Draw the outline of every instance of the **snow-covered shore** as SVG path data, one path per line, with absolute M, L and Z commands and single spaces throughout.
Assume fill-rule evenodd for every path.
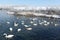
M 28 16 L 36 16 L 41 17 L 39 16 L 46 17 L 51 17 L 56 18 L 60 18 L 60 15 L 53 14 L 52 16 L 52 14 L 48 14 L 38 13 L 28 13 L 24 12 L 20 13 L 8 12 L 7 13 L 12 15 L 16 14 L 17 15 Z

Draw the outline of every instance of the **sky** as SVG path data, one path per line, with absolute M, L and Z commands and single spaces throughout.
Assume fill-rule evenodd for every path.
M 60 0 L 0 0 L 0 5 L 24 5 L 37 6 L 60 6 Z

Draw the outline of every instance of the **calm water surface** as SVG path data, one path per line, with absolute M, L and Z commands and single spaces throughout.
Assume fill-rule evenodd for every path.
M 56 20 L 52 19 L 45 18 L 39 17 L 28 17 L 22 16 L 18 17 L 14 15 L 10 15 L 5 12 L 0 12 L 0 40 L 60 40 L 60 19 L 54 19 Z M 4 35 L 3 36 L 4 33 L 9 34 L 7 35 L 12 34 L 14 35 L 14 37 L 10 39 L 6 39 Z M 44 20 L 50 23 L 47 25 L 47 26 L 43 24 L 42 25 L 38 23 L 40 23 L 44 21 Z M 26 28 L 24 25 L 25 25 L 31 25 L 27 28 L 32 28 L 32 30 L 27 30 Z M 18 23 L 19 25 L 16 27 L 14 26 L 14 22 Z M 9 29 L 10 27 L 14 29 L 11 31 Z M 19 32 L 17 31 L 20 27 L 21 31 Z M 21 25 L 22 21 L 24 21 L 24 23 L 25 24 L 23 25 L 22 24 Z M 10 24 L 7 24 L 7 22 L 10 22 Z M 32 21 L 34 23 L 29 23 Z M 34 26 L 33 24 L 38 24 Z M 36 20 L 33 20 L 34 19 Z

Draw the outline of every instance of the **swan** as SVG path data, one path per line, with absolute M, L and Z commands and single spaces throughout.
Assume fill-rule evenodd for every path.
M 38 23 L 41 25 L 44 23 L 42 22 Z
M 47 22 L 47 24 L 50 24 L 50 22 Z
M 9 20 L 7 23 L 8 24 L 10 24 Z
M 24 25 L 24 22 L 20 23 L 23 25 Z
M 31 24 L 35 22 L 31 21 L 30 21 Z
M 14 26 L 17 27 L 18 25 L 18 23 L 14 23 Z
M 7 38 L 11 39 L 14 35 L 10 34 L 11 35 L 7 35 L 6 33 L 2 34 L 6 36 L 4 37 Z
M 50 23 L 53 24 L 53 22 Z
M 25 28 L 28 30 L 32 30 L 32 28 Z
M 22 30 L 20 29 L 16 30 L 19 32 Z
M 44 23 L 47 23 L 46 19 L 45 21 L 44 19 Z
M 37 20 L 37 18 L 33 18 L 32 20 L 35 21 L 33 20 Z
M 51 23 L 49 22 L 48 22 L 43 25 L 47 26 Z
M 30 25 L 23 25 L 26 27 L 32 26 Z
M 24 25 L 24 21 L 21 21 L 21 24 Z
M 48 26 L 48 24 L 44 24 L 44 26 Z
M 10 28 L 8 29 L 11 31 L 14 29 Z
M 36 24 L 32 24 L 35 26 L 39 25 L 35 23 Z
M 55 24 L 55 26 L 58 26 L 60 24 Z

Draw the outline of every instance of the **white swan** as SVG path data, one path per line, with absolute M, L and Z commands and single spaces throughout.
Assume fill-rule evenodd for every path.
M 6 33 L 2 34 L 6 36 L 4 37 L 7 38 L 11 39 L 14 35 L 9 34 L 11 35 L 7 35 Z
M 9 30 L 12 31 L 13 30 L 10 26 Z
M 37 18 L 33 18 L 32 20 L 35 21 L 33 20 L 37 20 Z
M 47 23 L 47 21 L 45 20 L 42 22 Z
M 32 25 L 36 26 L 39 24 L 36 23 Z
M 23 25 L 26 27 L 30 27 L 32 25 Z
M 49 22 L 48 22 L 43 25 L 47 26 L 51 23 Z
M 32 28 L 25 28 L 28 30 L 32 30 Z
M 31 24 L 35 22 L 31 21 L 30 21 Z
M 16 30 L 19 32 L 22 30 L 20 29 Z
M 21 24 L 24 25 L 24 21 L 21 21 Z
M 14 22 L 14 26 L 17 27 L 18 25 L 19 24 Z
M 53 22 L 50 23 L 53 24 Z
M 38 23 L 41 25 L 44 23 L 42 22 Z
M 58 26 L 60 24 L 55 24 L 55 26 Z
M 24 25 L 24 22 L 20 23 L 23 25 Z
M 44 26 L 48 26 L 47 22 L 45 25 L 44 23 Z
M 7 23 L 8 24 L 10 24 L 9 20 Z
M 26 27 L 30 27 L 28 25 L 24 25 Z

